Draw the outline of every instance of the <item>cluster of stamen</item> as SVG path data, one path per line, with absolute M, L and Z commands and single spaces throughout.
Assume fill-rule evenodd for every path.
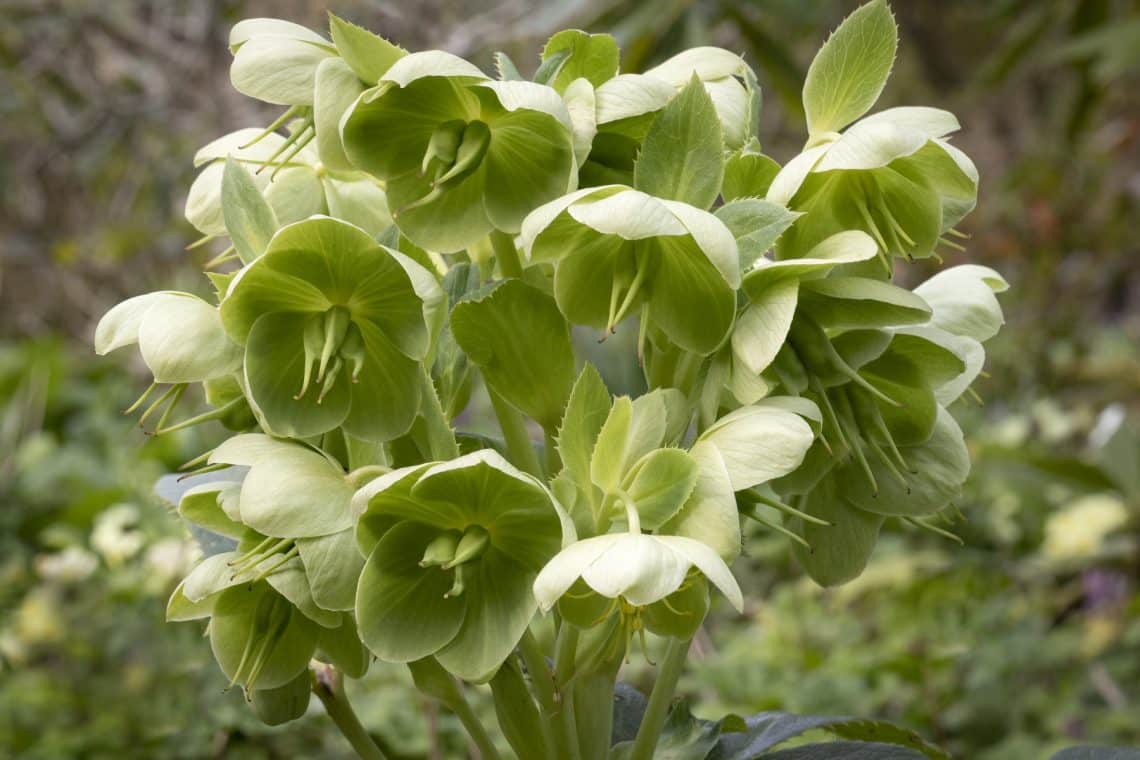
M 236 580 L 244 576 L 250 582 L 256 582 L 264 579 L 287 563 L 299 554 L 299 549 L 294 540 L 269 537 L 253 548 L 227 563 L 232 573 L 231 580 Z
M 311 316 L 305 324 L 303 337 L 304 363 L 302 386 L 293 399 L 299 400 L 305 396 L 314 380 L 319 387 L 317 402 L 319 405 L 335 384 L 337 378 L 347 366 L 351 368 L 350 377 L 352 383 L 357 383 L 365 361 L 365 345 L 359 328 L 352 320 L 348 309 L 342 306 L 334 306 L 322 314 Z

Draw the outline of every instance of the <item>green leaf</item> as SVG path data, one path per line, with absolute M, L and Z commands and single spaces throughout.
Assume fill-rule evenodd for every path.
M 244 264 L 251 263 L 264 252 L 279 225 L 275 213 L 261 193 L 248 171 L 232 157 L 227 157 L 222 181 L 221 202 L 226 231 Z
M 737 242 L 742 270 L 749 268 L 770 249 L 783 232 L 791 226 L 802 214 L 792 211 L 781 205 L 757 198 L 745 198 L 727 202 L 716 210 L 715 216 L 723 222 L 733 234 Z
M 594 365 L 587 362 L 576 380 L 566 406 L 566 410 L 558 435 L 558 449 L 564 466 L 580 489 L 590 488 L 590 462 L 595 443 L 609 414 L 612 400 L 608 389 Z
M 943 508 L 958 496 L 970 470 L 970 458 L 961 430 L 950 414 L 942 407 L 937 407 L 937 416 L 930 439 L 915 445 L 898 447 L 909 468 L 903 473 L 901 481 L 879 461 L 873 458 L 869 459 L 879 487 L 877 493 L 852 462 L 836 471 L 836 477 L 842 478 L 845 485 L 843 490 L 844 496 L 850 503 L 866 511 L 891 516 L 902 515 L 917 516 L 931 514 Z
M 760 152 L 758 144 L 754 146 L 747 145 L 729 155 L 725 162 L 724 176 L 721 191 L 726 202 L 742 198 L 765 196 L 772 181 L 779 172 L 780 166 L 776 161 Z
M 548 40 L 542 52 L 543 63 L 565 50 L 567 54 L 558 67 L 557 72 L 547 83 L 561 93 L 576 79 L 585 78 L 596 88 L 618 74 L 620 52 L 613 36 L 606 34 L 589 34 L 580 30 L 570 29 L 556 33 Z
M 922 760 L 923 754 L 911 749 L 894 745 L 876 742 L 857 742 L 836 741 L 822 743 L 808 744 L 763 755 L 767 760 Z
M 877 100 L 888 78 L 894 62 L 897 46 L 897 29 L 891 12 L 885 0 L 873 0 L 855 11 L 836 29 L 814 58 L 806 76 L 803 94 L 803 101 L 809 132 L 812 136 L 838 131 L 864 114 Z
M 616 492 L 633 464 L 646 454 L 662 444 L 666 432 L 667 418 L 664 400 L 660 397 L 646 395 L 639 398 L 637 403 L 624 396 L 616 399 L 608 416 L 598 435 L 591 459 L 591 480 L 607 494 Z
M 458 303 L 451 312 L 451 330 L 458 344 L 480 369 L 488 385 L 513 405 L 540 423 L 545 429 L 553 431 L 560 421 L 574 381 L 574 358 L 569 328 L 552 297 L 521 280 L 511 279 L 498 284 L 483 297 Z
M 339 54 L 363 83 L 375 85 L 394 63 L 407 54 L 406 50 L 363 28 L 339 17 L 329 12 L 329 26 L 330 34 Z
M 623 489 L 635 505 L 644 530 L 655 530 L 675 515 L 691 494 L 698 480 L 699 470 L 697 462 L 686 452 L 680 449 L 664 448 L 651 451 L 636 462 L 624 478 Z
M 516 65 L 506 52 L 501 51 L 497 51 L 492 55 L 499 81 L 524 81 L 525 79 L 519 71 Z
M 660 113 L 650 128 L 635 166 L 634 185 L 636 189 L 661 198 L 681 201 L 702 209 L 708 209 L 719 194 L 724 171 L 724 143 L 714 105 L 703 84 L 694 72 L 692 80 Z

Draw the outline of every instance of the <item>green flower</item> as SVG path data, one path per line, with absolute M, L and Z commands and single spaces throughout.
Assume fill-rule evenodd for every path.
M 404 56 L 383 74 L 377 86 L 363 93 L 342 120 L 342 138 L 347 155 L 354 165 L 384 181 L 396 221 L 408 238 L 424 248 L 445 252 L 460 250 L 480 240 L 493 229 L 516 233 L 523 218 L 535 207 L 564 194 L 575 185 L 577 173 L 570 116 L 558 93 L 550 87 L 522 81 L 492 82 L 475 66 L 445 52 L 429 51 Z
M 933 108 L 905 107 L 888 109 L 864 118 L 840 134 L 819 135 L 815 144 L 788 163 L 772 181 L 766 199 L 808 214 L 782 236 L 778 248 L 782 258 L 797 258 L 829 235 L 845 230 L 863 230 L 875 238 L 885 262 L 892 255 L 913 259 L 930 257 L 939 243 L 957 248 L 956 244 L 942 237 L 975 206 L 979 174 L 969 157 L 948 142 L 946 136 L 960 127 L 953 114 Z
M 288 137 L 249 127 L 223 136 L 200 149 L 194 159 L 194 165 L 202 169 L 192 184 L 186 201 L 185 214 L 188 221 L 205 236 L 214 237 L 227 234 L 222 211 L 222 186 L 226 157 L 231 156 L 248 168 L 252 177 L 280 224 L 287 225 L 317 214 L 328 214 L 356 225 L 375 236 L 392 223 L 384 191 L 374 179 L 350 168 L 334 170 L 323 161 L 311 145 L 306 145 L 280 165 L 271 166 L 275 155 L 287 148 Z
M 249 399 L 268 433 L 304 439 L 340 427 L 353 436 L 373 441 L 387 440 L 407 432 L 415 416 L 421 393 L 420 362 L 429 355 L 444 295 L 430 273 L 403 255 L 377 244 L 365 231 L 328 217 L 315 217 L 279 230 L 263 255 L 238 273 L 221 305 L 222 322 L 230 336 L 245 347 L 244 379 Z
M 655 198 L 639 191 L 618 185 L 576 191 L 536 209 L 522 224 L 522 247 L 532 262 L 555 262 L 554 291 L 558 306 L 570 322 L 613 331 L 619 322 L 640 308 L 647 325 L 658 328 L 680 347 L 702 355 L 713 352 L 727 336 L 734 320 L 740 276 L 736 242 L 727 227 L 712 214 L 680 202 Z
M 381 660 L 408 662 L 434 655 L 445 668 L 467 680 L 481 680 L 491 675 L 514 648 L 537 608 L 530 587 L 541 568 L 573 535 L 573 526 L 547 490 L 535 479 L 520 472 L 491 450 L 481 450 L 449 462 L 408 467 L 378 478 L 355 494 L 354 503 L 361 517 L 356 536 L 368 556 L 358 588 L 356 610 L 364 642 Z
M 173 291 L 160 291 L 129 298 L 107 312 L 96 327 L 94 342 L 96 351 L 100 356 L 127 345 L 138 344 L 144 362 L 158 383 L 180 384 L 212 380 L 232 374 L 240 368 L 241 350 L 225 333 L 216 307 L 191 294 Z

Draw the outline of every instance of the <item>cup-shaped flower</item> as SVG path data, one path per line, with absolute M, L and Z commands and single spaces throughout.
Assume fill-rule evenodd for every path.
M 546 488 L 490 450 L 481 450 L 448 462 L 404 468 L 380 477 L 357 492 L 353 502 L 361 516 L 357 537 L 368 556 L 357 591 L 356 610 L 363 642 L 381 659 L 405 663 L 432 655 L 451 672 L 470 681 L 489 677 L 509 655 L 532 618 L 536 605 L 530 586 L 545 563 L 574 535 L 571 522 Z
M 979 173 L 969 157 L 947 141 L 946 136 L 960 127 L 955 117 L 946 111 L 922 107 L 902 107 L 884 110 L 857 122 L 840 135 L 830 133 L 785 165 L 769 186 L 767 199 L 807 215 L 781 237 L 778 248 L 782 258 L 798 258 L 824 239 L 842 230 L 863 230 L 874 238 L 884 257 L 924 258 L 933 255 L 937 245 L 960 246 L 942 237 L 975 206 Z
M 173 291 L 159 291 L 130 298 L 113 307 L 100 321 L 96 328 L 94 341 L 96 353 L 103 355 L 118 348 L 137 343 L 144 361 L 154 376 L 155 382 L 177 384 L 206 381 L 231 375 L 241 367 L 241 348 L 226 335 L 216 307 L 191 294 Z
M 404 255 L 379 245 L 362 229 L 328 217 L 316 217 L 282 228 L 272 239 L 263 255 L 238 273 L 221 304 L 222 322 L 232 338 L 245 346 L 244 377 L 250 401 L 268 433 L 299 438 L 317 435 L 341 426 L 350 434 L 371 441 L 385 441 L 406 432 L 414 419 L 421 395 L 420 361 L 428 354 L 432 338 L 428 314 L 436 313 L 444 296 L 432 277 Z
M 580 590 L 576 594 L 595 594 L 611 601 L 608 605 L 603 604 L 603 617 L 620 609 L 623 615 L 631 615 L 662 602 L 682 589 L 694 569 L 721 591 L 738 611 L 743 610 L 743 597 L 738 584 L 722 558 L 710 547 L 698 540 L 681 536 L 655 535 L 623 532 L 596 536 L 570 545 L 551 560 L 534 581 L 534 593 L 541 610 L 548 611 L 577 585 Z
M 332 42 L 303 26 L 279 19 L 255 18 L 241 21 L 231 29 L 229 40 L 230 49 L 234 56 L 230 71 L 231 82 L 236 90 L 251 97 L 273 104 L 300 106 L 312 105 L 314 100 L 314 83 L 318 66 L 325 60 L 337 56 L 337 51 Z
M 712 214 L 680 202 L 655 198 L 627 187 L 612 185 L 578 191 L 536 209 L 522 224 L 522 247 L 532 262 L 555 262 L 554 290 L 557 303 L 568 321 L 612 331 L 620 321 L 642 307 L 645 320 L 682 348 L 700 354 L 712 353 L 729 334 L 736 312 L 736 289 L 741 284 L 736 240 L 726 226 Z
M 347 156 L 355 166 L 385 181 L 392 212 L 402 232 L 422 247 L 446 253 L 474 244 L 493 229 L 516 233 L 525 215 L 537 206 L 562 195 L 575 185 L 577 174 L 571 118 L 557 91 L 547 86 L 521 81 L 491 82 L 476 66 L 439 50 L 410 54 L 393 63 L 375 87 L 363 93 L 341 121 L 342 139 Z
M 280 224 L 287 225 L 317 214 L 328 214 L 356 225 L 375 236 L 391 224 L 385 193 L 374 178 L 350 168 L 332 170 L 310 143 L 293 153 L 290 149 L 290 138 L 274 132 L 267 134 L 256 128 L 246 128 L 224 135 L 201 148 L 194 157 L 194 165 L 201 168 L 188 193 L 185 209 L 186 219 L 205 236 L 213 237 L 227 234 L 222 211 L 222 189 L 225 160 L 229 155 L 246 167 Z M 278 166 L 274 162 L 286 155 L 288 159 Z

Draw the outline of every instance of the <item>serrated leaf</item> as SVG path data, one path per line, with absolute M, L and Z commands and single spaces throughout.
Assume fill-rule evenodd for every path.
M 609 391 L 596 368 L 587 361 L 573 387 L 558 436 L 558 448 L 565 468 L 581 488 L 590 484 L 590 459 L 596 440 L 609 413 L 612 402 Z
M 237 161 L 231 157 L 227 157 L 223 176 L 221 196 L 225 227 L 242 262 L 248 265 L 263 253 L 278 227 L 278 222 L 273 210 L 262 195 L 250 173 Z
M 713 103 L 701 81 L 694 75 L 688 85 L 665 107 L 649 129 L 634 168 L 634 187 L 658 198 L 681 201 L 701 209 L 708 209 L 719 194 L 724 172 L 724 144 L 720 124 Z
M 504 51 L 496 51 L 493 56 L 495 67 L 500 81 L 524 81 L 524 78 L 511 58 Z
M 580 30 L 569 29 L 559 32 L 551 37 L 543 49 L 542 58 L 544 63 L 565 50 L 566 56 L 547 83 L 561 92 L 575 79 L 586 78 L 595 88 L 618 74 L 620 52 L 613 36 L 606 34 L 590 34 Z
M 407 54 L 406 50 L 363 28 L 329 13 L 330 34 L 339 54 L 352 69 L 360 80 L 368 84 L 376 84 L 392 64 Z
M 536 420 L 547 430 L 554 430 L 559 423 L 574 380 L 574 361 L 568 326 L 552 297 L 521 280 L 513 279 L 498 284 L 486 297 L 457 304 L 452 311 L 450 323 L 455 340 L 473 362 L 479 366 L 487 383 L 508 402 Z
M 812 136 L 837 131 L 859 118 L 876 102 L 890 74 L 897 48 L 897 30 L 892 13 L 884 0 L 874 0 L 856 10 L 836 29 L 817 54 L 808 71 L 803 92 L 803 101 L 809 132 Z

